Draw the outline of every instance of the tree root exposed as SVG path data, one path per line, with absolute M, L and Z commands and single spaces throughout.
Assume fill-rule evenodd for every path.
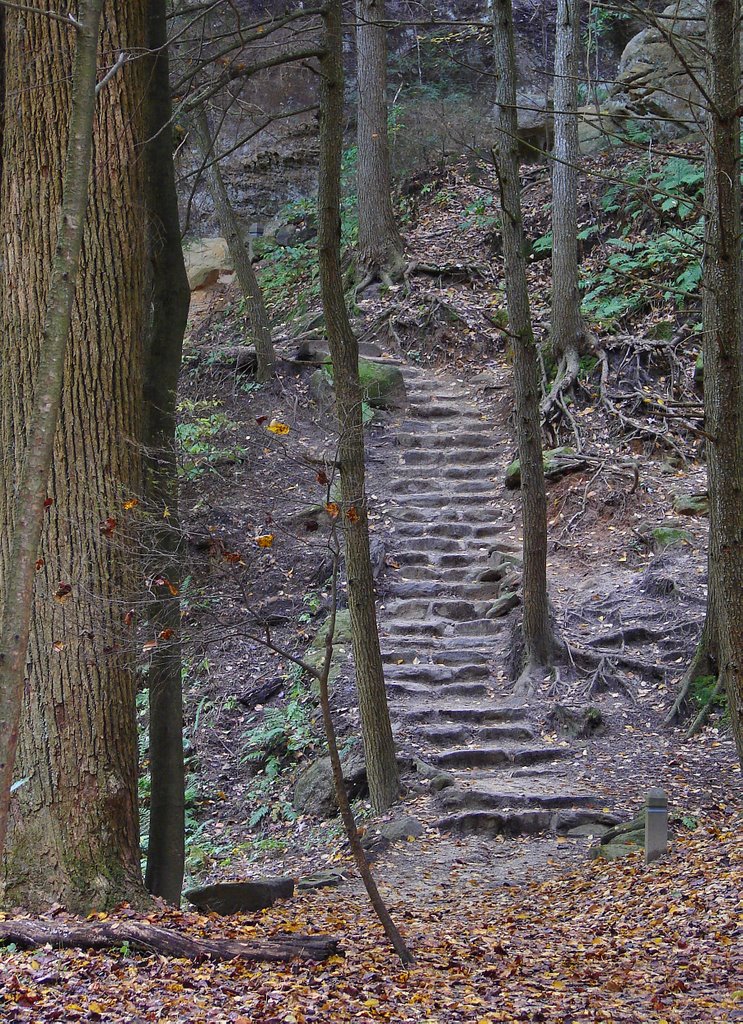
M 21 919 L 0 921 L 0 942 L 12 942 L 24 947 L 34 948 L 48 944 L 57 947 L 102 948 L 120 947 L 124 943 L 151 952 L 167 956 L 192 960 L 245 960 L 283 962 L 298 958 L 308 960 L 322 961 L 338 952 L 338 940 L 328 936 L 306 936 L 296 935 L 244 942 L 226 939 L 197 939 L 166 928 L 130 921 L 119 921 L 79 924 L 40 919 Z

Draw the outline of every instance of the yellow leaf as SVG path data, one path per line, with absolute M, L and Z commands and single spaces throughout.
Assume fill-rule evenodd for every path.
M 287 424 L 273 418 L 266 429 L 273 434 L 283 436 L 289 434 L 291 428 Z
M 135 508 L 139 503 L 138 499 L 130 499 L 124 502 L 123 505 L 124 510 L 131 510 Z
M 379 999 L 371 998 L 366 1000 L 361 1004 L 369 1008 L 373 1008 L 379 1006 Z
M 336 519 L 339 515 L 340 511 L 339 505 L 335 502 L 330 502 L 325 504 L 325 509 L 328 514 L 332 519 Z
M 166 519 L 171 517 L 171 513 L 166 503 L 163 513 L 162 518 Z
M 65 647 L 65 643 L 61 641 L 55 641 L 52 646 L 54 651 L 60 653 Z
M 271 534 L 267 534 L 256 537 L 256 544 L 261 548 L 266 549 L 272 547 L 275 539 L 275 535 Z

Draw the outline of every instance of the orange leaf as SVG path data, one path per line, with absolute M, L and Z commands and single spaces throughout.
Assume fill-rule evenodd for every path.
M 155 649 L 158 645 L 157 639 L 153 639 L 148 641 L 144 643 L 142 649 L 143 653 L 146 653 Z
M 231 564 L 239 564 L 242 560 L 241 554 L 238 552 L 225 552 L 223 556 L 225 561 Z
M 171 596 L 175 597 L 179 595 L 179 588 L 170 582 L 168 580 L 167 586 Z
M 359 516 L 355 506 L 351 506 L 346 513 L 346 517 L 350 523 L 354 524 L 359 521 Z
M 59 603 L 63 603 L 69 597 L 72 592 L 72 588 L 70 584 L 62 582 L 60 582 L 53 598 Z
M 171 628 L 167 628 L 158 633 L 158 639 L 166 641 L 170 640 L 174 635 L 174 630 Z
M 54 651 L 58 653 L 62 651 L 66 646 L 63 641 L 55 641 L 52 646 Z
M 330 502 L 325 504 L 325 509 L 328 514 L 332 519 L 336 519 L 339 515 L 340 511 L 339 505 L 335 502 Z
M 135 615 L 135 610 L 132 608 L 124 615 L 123 620 L 126 627 L 131 627 L 133 623 Z
M 272 419 L 267 428 L 268 431 L 276 435 L 284 436 L 290 433 L 290 429 L 289 425 L 276 419 Z
M 45 562 L 43 558 L 40 558 L 36 561 L 35 566 L 35 570 L 38 571 L 45 566 Z
M 139 500 L 135 498 L 131 498 L 133 499 L 129 499 L 123 503 L 123 509 L 128 511 L 133 509 L 138 506 Z
M 275 539 L 275 535 L 271 534 L 264 534 L 256 538 L 256 542 L 259 547 L 266 549 L 272 547 Z

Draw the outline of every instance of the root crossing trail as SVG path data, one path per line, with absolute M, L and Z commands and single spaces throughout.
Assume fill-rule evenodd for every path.
M 503 612 L 515 603 L 521 552 L 513 523 L 499 519 L 498 495 L 504 467 L 502 452 L 494 446 L 502 430 L 484 419 L 465 386 L 449 377 L 403 366 L 409 401 L 407 414 L 397 433 L 398 477 L 389 516 L 394 526 L 387 539 L 392 569 L 386 575 L 378 614 L 392 719 L 422 760 L 440 771 L 431 788 L 438 789 L 439 827 L 456 832 L 511 835 L 569 830 L 608 820 L 600 810 L 606 799 L 571 784 L 568 760 L 575 753 L 567 744 L 542 740 L 532 724 L 529 709 L 513 701 L 508 674 L 509 619 Z

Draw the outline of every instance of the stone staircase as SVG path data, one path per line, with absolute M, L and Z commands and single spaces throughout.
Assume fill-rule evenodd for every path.
M 452 831 L 510 835 L 569 829 L 612 819 L 601 812 L 602 798 L 567 783 L 571 775 L 568 759 L 575 755 L 569 746 L 546 743 L 535 733 L 527 709 L 512 702 L 504 675 L 509 637 L 504 619 L 497 617 L 502 574 L 488 570 L 494 552 L 503 552 L 516 563 L 519 556 L 512 525 L 499 520 L 495 479 L 501 479 L 504 467 L 494 448 L 493 425 L 485 422 L 464 387 L 449 378 L 404 367 L 410 407 L 396 437 L 400 451 L 399 482 L 388 514 L 392 523 L 386 539 L 396 570 L 388 575 L 378 614 L 392 720 L 424 763 L 439 769 L 431 782 L 441 814 L 438 827 Z

